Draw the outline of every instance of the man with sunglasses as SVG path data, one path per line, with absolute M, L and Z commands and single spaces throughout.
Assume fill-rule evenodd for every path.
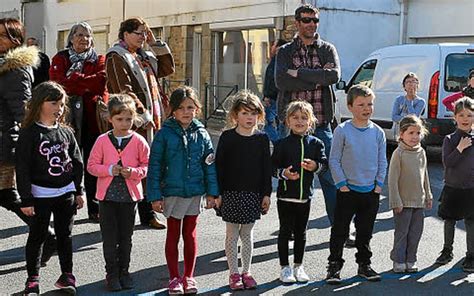
M 322 40 L 316 32 L 319 24 L 319 10 L 308 3 L 296 8 L 295 15 L 295 24 L 298 31 L 293 40 L 280 48 L 276 56 L 275 77 L 276 86 L 279 90 L 277 101 L 279 118 L 284 118 L 285 109 L 290 102 L 296 100 L 306 100 L 313 106 L 313 111 L 317 120 L 314 135 L 324 142 L 326 154 L 329 158 L 332 140 L 331 123 L 334 119 L 335 95 L 331 85 L 338 82 L 340 78 L 340 69 L 339 58 L 335 47 L 330 43 Z M 325 200 L 327 216 L 332 226 L 333 223 L 335 206 L 336 202 L 336 188 L 329 170 L 319 175 L 319 179 Z

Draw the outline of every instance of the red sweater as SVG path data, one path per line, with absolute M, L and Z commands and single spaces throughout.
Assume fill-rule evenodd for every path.
M 99 55 L 96 64 L 89 61 L 85 61 L 82 73 L 75 72 L 68 77 L 65 76 L 72 64 L 69 59 L 69 54 L 67 49 L 57 53 L 53 58 L 50 69 L 49 68 L 50 79 L 59 83 L 64 87 L 68 95 L 82 96 L 84 103 L 84 120 L 87 120 L 88 130 L 83 132 L 88 132 L 89 134 L 98 135 L 100 134 L 97 124 L 96 117 L 96 103 L 99 96 L 103 98 L 106 103 L 108 100 L 108 94 L 106 88 L 105 59 L 105 55 Z

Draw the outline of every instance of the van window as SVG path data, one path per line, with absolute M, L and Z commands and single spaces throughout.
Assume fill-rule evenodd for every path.
M 376 66 L 377 62 L 377 60 L 373 59 L 375 60 L 370 60 L 361 65 L 350 84 L 351 85 L 361 84 L 367 86 L 367 87 L 371 87 Z
M 450 54 L 446 57 L 445 66 L 445 76 L 444 87 L 445 91 L 452 92 L 457 92 L 462 90 L 467 84 L 467 78 L 470 70 L 474 68 L 474 54 L 461 54 L 457 53 L 455 54 Z

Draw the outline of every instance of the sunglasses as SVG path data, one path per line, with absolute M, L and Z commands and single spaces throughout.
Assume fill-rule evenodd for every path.
M 310 17 L 303 17 L 299 19 L 299 21 L 305 24 L 307 24 L 311 22 L 311 21 L 315 24 L 319 23 L 319 18 L 315 17 L 314 18 Z

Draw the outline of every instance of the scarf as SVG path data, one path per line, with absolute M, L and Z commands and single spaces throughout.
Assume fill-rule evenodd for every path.
M 462 90 L 463 95 L 471 98 L 474 99 L 474 88 L 473 88 L 469 85 Z
M 68 50 L 69 55 L 69 59 L 72 64 L 70 68 L 68 70 L 66 74 L 68 78 L 72 73 L 77 72 L 82 72 L 84 64 L 87 61 L 94 63 L 97 61 L 98 57 L 96 52 L 94 48 L 91 47 L 90 49 L 81 53 L 77 53 L 72 47 L 69 47 Z

